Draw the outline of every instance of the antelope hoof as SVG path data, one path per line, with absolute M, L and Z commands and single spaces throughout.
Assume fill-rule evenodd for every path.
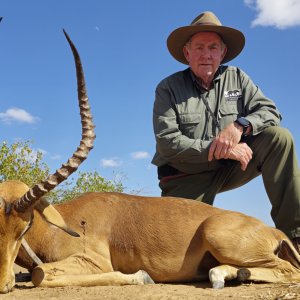
M 248 269 L 242 268 L 244 269 L 239 269 L 237 272 L 237 280 L 241 282 L 243 282 L 249 279 L 251 275 L 251 273 Z
M 140 283 L 144 285 L 149 284 L 155 284 L 155 283 L 147 272 L 143 270 L 141 270 L 136 273 L 141 279 L 141 282 L 143 283 Z
M 224 281 L 217 280 L 219 281 L 214 281 L 212 284 L 212 288 L 215 289 L 220 289 L 224 288 Z
M 39 286 L 41 284 L 45 277 L 45 274 L 42 268 L 38 267 L 37 267 L 33 269 L 31 276 L 31 280 L 34 286 Z

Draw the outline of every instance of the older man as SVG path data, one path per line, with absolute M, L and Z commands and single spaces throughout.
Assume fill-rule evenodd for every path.
M 156 139 L 156 153 L 152 161 L 158 168 L 159 183 L 163 196 L 174 196 L 195 199 L 212 204 L 217 193 L 233 189 L 245 184 L 257 176 L 262 175 L 265 188 L 272 205 L 271 215 L 277 228 L 285 232 L 293 241 L 295 246 L 300 250 L 300 172 L 292 137 L 288 130 L 280 127 L 281 116 L 273 101 L 267 98 L 262 92 L 243 71 L 236 67 L 223 65 L 235 57 L 242 51 L 245 41 L 244 35 L 236 29 L 224 26 L 212 12 L 204 12 L 195 18 L 190 25 L 178 28 L 171 33 L 167 41 L 169 51 L 176 60 L 190 66 L 186 69 L 178 72 L 162 80 L 157 87 L 153 115 L 154 130 Z

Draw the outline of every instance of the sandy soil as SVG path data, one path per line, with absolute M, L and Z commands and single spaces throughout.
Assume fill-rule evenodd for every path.
M 25 300 L 38 299 L 47 299 L 82 300 L 87 299 L 92 300 L 97 299 L 119 299 L 123 300 L 146 299 L 154 299 L 158 300 L 171 299 L 199 299 L 203 300 L 212 299 L 229 299 L 250 300 L 255 299 L 266 300 L 270 299 L 275 300 L 300 299 L 300 284 L 262 284 L 253 283 L 247 284 L 232 283 L 227 285 L 224 289 L 218 290 L 211 289 L 209 282 L 203 282 L 195 284 L 189 284 L 185 285 L 181 284 L 160 284 L 140 286 L 129 286 L 115 287 L 109 286 L 87 287 L 76 287 L 44 288 L 35 287 L 29 282 L 17 282 L 15 290 L 9 294 L 1 295 L 1 299 L 21 299 Z

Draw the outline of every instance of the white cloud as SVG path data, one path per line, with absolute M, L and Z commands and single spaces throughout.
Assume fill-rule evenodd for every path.
M 114 167 L 118 167 L 122 165 L 122 161 L 118 158 L 111 158 L 109 159 L 101 159 L 101 162 L 100 163 L 102 167 L 107 168 Z
M 256 17 L 252 22 L 252 26 L 273 26 L 279 29 L 284 29 L 289 27 L 298 26 L 300 25 L 300 0 L 244 0 L 245 4 L 255 9 L 258 13 Z
M 6 123 L 10 124 L 14 122 L 14 121 L 23 123 L 27 123 L 32 124 L 37 122 L 38 120 L 38 118 L 31 115 L 31 114 L 24 110 L 19 108 L 9 108 L 11 109 L 7 109 L 6 112 L 2 113 L 0 111 L 0 120 Z
M 59 154 L 54 154 L 56 155 L 51 155 L 50 158 L 52 160 L 59 160 L 63 157 Z
M 144 151 L 137 151 L 139 152 L 135 152 L 131 153 L 131 157 L 134 159 L 144 159 L 150 157 L 149 153 Z

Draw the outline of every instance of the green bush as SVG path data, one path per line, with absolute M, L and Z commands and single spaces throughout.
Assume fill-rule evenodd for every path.
M 31 149 L 30 145 L 33 142 L 27 141 L 24 142 L 20 141 L 14 143 L 9 146 L 6 142 L 2 142 L 0 149 L 0 182 L 11 180 L 18 180 L 23 182 L 30 187 L 44 179 L 49 175 L 49 168 L 46 163 L 42 162 L 43 157 L 43 153 L 40 151 L 35 151 Z
M 0 149 L 0 182 L 11 180 L 19 180 L 31 187 L 45 179 L 49 176 L 49 167 L 43 160 L 43 151 L 35 151 L 31 149 L 32 141 L 26 141 L 24 142 L 20 141 L 14 143 L 9 146 L 6 142 L 2 142 Z M 96 170 L 92 172 L 79 172 L 68 179 L 46 195 L 49 202 L 54 203 L 64 202 L 76 197 L 85 192 L 92 192 L 96 191 L 103 192 L 124 192 L 124 185 L 119 181 L 110 181 L 103 178 Z

